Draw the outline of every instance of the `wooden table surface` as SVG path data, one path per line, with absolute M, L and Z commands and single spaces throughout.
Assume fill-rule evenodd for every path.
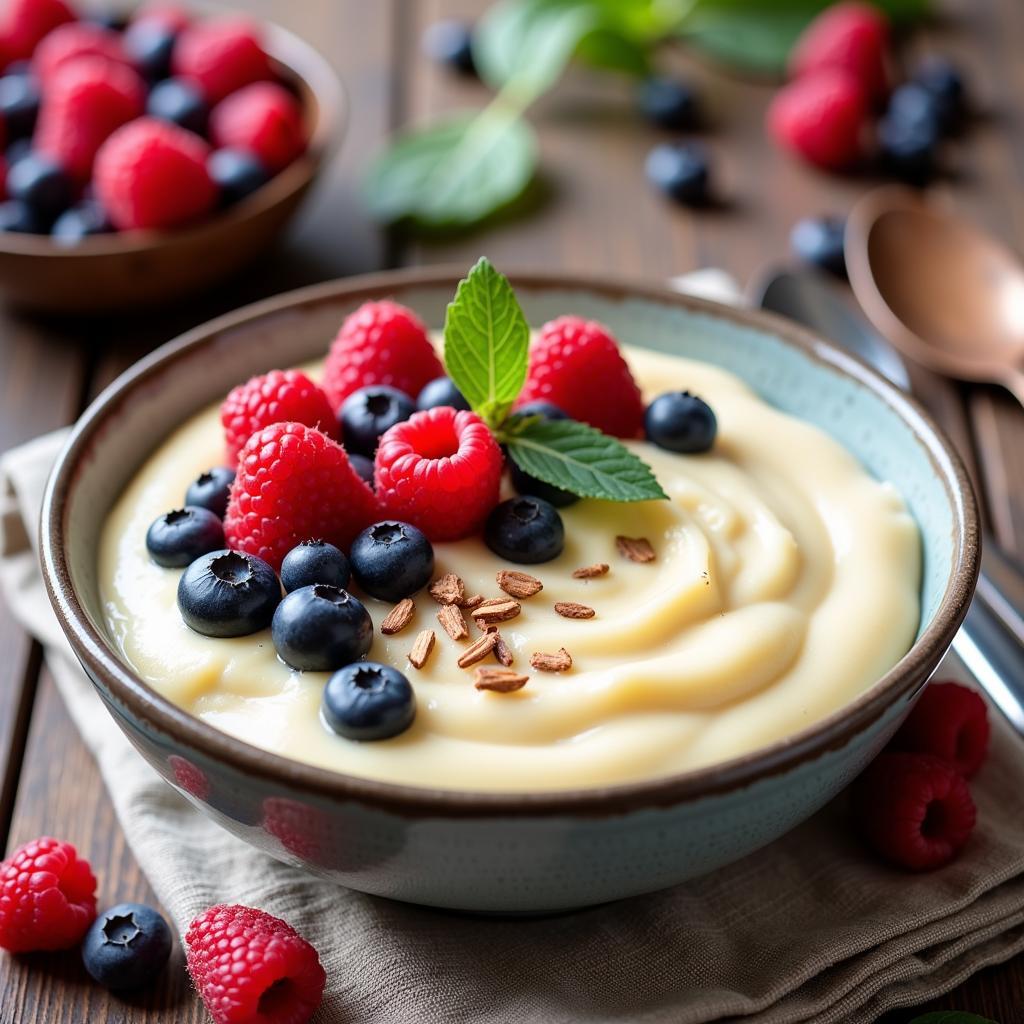
M 826 177 L 794 165 L 765 143 L 762 116 L 772 89 L 728 77 L 683 55 L 667 55 L 701 83 L 713 125 L 706 135 L 723 204 L 700 214 L 669 205 L 645 185 L 643 157 L 661 135 L 635 117 L 626 85 L 575 72 L 531 114 L 541 136 L 546 208 L 520 221 L 495 224 L 471 236 L 427 244 L 374 228 L 359 205 L 358 180 L 370 157 L 394 128 L 451 107 L 483 103 L 484 87 L 433 66 L 418 51 L 421 29 L 442 15 L 479 13 L 482 0 L 302 0 L 250 0 L 245 5 L 312 40 L 336 65 L 352 97 L 352 117 L 342 152 L 289 237 L 237 283 L 157 317 L 99 321 L 39 319 L 0 309 L 0 451 L 73 420 L 101 388 L 140 355 L 194 324 L 253 299 L 315 281 L 388 267 L 445 262 L 467 267 L 482 253 L 500 266 L 594 272 L 653 282 L 706 265 L 725 267 L 743 282 L 768 263 L 786 259 L 788 229 L 799 215 L 845 210 L 872 181 Z M 100 903 L 154 899 L 124 840 L 93 762 L 70 723 L 34 644 L 0 604 L 0 835 L 8 850 L 43 833 L 74 841 L 101 878 Z M 1024 242 L 1024 110 L 1024 8 L 1018 0 L 946 0 L 940 24 L 914 34 L 904 56 L 930 49 L 953 55 L 967 71 L 984 113 L 968 134 L 949 148 L 949 175 L 934 191 L 1014 246 Z M 177 954 L 159 989 L 124 1002 L 89 984 L 76 954 L 14 958 L 0 954 L 0 1024 L 204 1021 Z M 1009 550 L 1024 556 L 1024 412 L 999 389 L 959 386 L 915 372 L 915 389 L 955 440 L 975 475 L 993 534 Z M 1008 1023 L 1022 1019 L 1024 964 L 1017 962 L 983 972 L 926 1009 L 961 1008 Z M 909 1020 L 911 1013 L 888 1017 L 887 1024 Z

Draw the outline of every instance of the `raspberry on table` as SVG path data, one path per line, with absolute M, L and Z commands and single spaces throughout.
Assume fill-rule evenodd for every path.
M 295 421 L 274 424 L 252 435 L 241 452 L 224 524 L 227 542 L 230 548 L 257 556 L 279 571 L 283 559 L 294 546 L 312 538 L 319 538 L 345 550 L 359 531 L 380 518 L 378 502 L 373 492 L 358 475 L 341 446 L 315 428 Z
M 376 454 L 375 475 L 377 496 L 387 516 L 416 526 L 433 541 L 456 540 L 477 532 L 498 500 L 503 456 L 489 428 L 475 413 L 436 406 L 390 428 L 382 437 Z
M 953 681 L 929 683 L 891 743 L 891 749 L 936 756 L 948 762 L 966 778 L 972 777 L 984 762 L 988 749 L 990 730 L 986 704 L 978 693 Z
M 185 28 L 181 33 L 174 48 L 172 63 L 174 75 L 196 81 L 210 104 L 216 103 L 235 91 L 253 83 L 273 78 L 270 61 L 262 46 L 259 26 L 245 17 L 226 16 L 220 18 L 208 19 Z
M 215 147 L 245 150 L 254 154 L 271 173 L 276 173 L 292 162 L 306 149 L 306 136 L 301 106 L 295 96 L 277 82 L 257 82 L 236 91 L 216 105 L 210 114 L 210 135 Z
M 322 385 L 336 410 L 354 390 L 371 385 L 389 385 L 415 398 L 427 383 L 445 372 L 430 340 L 425 325 L 410 309 L 389 300 L 365 303 L 345 319 L 327 357 Z
M 49 837 L 42 837 L 20 847 L 5 861 L 0 864 L 0 947 L 14 953 L 66 949 L 78 944 L 96 915 L 95 879 L 88 863 L 79 857 L 71 844 Z
M 639 390 L 612 334 L 603 324 L 576 316 L 562 316 L 544 325 L 530 349 L 528 375 L 517 404 L 540 400 L 552 403 L 570 416 L 613 436 L 631 438 L 640 436 L 643 430 L 644 404 Z
M 131 63 L 124 50 L 119 34 L 101 25 L 85 22 L 75 22 L 62 25 L 50 33 L 39 45 L 33 57 L 32 68 L 46 92 L 57 69 L 69 61 L 84 56 L 101 57 L 115 63 L 131 67 Z
M 76 21 L 75 13 L 64 0 L 8 0 L 0 28 L 0 50 L 7 62 L 30 59 L 36 47 L 48 33 L 64 23 Z
M 853 785 L 854 812 L 864 838 L 881 856 L 895 864 L 918 871 L 938 868 L 952 860 L 968 840 L 976 822 L 976 810 L 966 782 L 957 770 L 947 762 L 929 755 L 904 753 L 882 753 Z
M 321 1003 L 326 976 L 315 948 L 284 921 L 260 910 L 239 905 L 219 905 L 210 908 L 193 920 L 186 935 L 188 969 L 197 990 L 215 1024 L 306 1024 Z
M 225 435 L 227 464 L 233 467 L 237 462 L 239 453 L 251 436 L 266 427 L 285 421 L 298 422 L 317 429 L 334 440 L 338 439 L 339 431 L 337 419 L 325 394 L 305 373 L 295 369 L 272 371 L 252 378 L 247 382 L 234 388 L 221 405 L 220 416 Z

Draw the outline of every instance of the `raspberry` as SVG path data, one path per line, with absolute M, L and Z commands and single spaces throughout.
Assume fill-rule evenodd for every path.
M 31 58 L 36 47 L 48 33 L 60 25 L 77 20 L 71 9 L 63 0 L 9 0 L 0 28 L 0 47 L 7 62 Z
M 540 400 L 552 402 L 570 416 L 614 436 L 635 438 L 642 433 L 644 410 L 641 394 L 613 336 L 602 324 L 575 316 L 562 316 L 544 325 L 530 350 L 528 376 L 517 404 Z
M 303 541 L 316 537 L 346 550 L 358 531 L 380 518 L 378 504 L 374 494 L 349 463 L 346 453 L 336 442 L 319 431 L 299 422 L 276 423 L 252 435 L 240 453 L 237 473 L 225 518 L 225 534 L 229 547 L 261 557 L 278 570 L 286 553 Z
M 380 384 L 390 385 L 415 398 L 426 383 L 444 374 L 444 369 L 428 337 L 425 326 L 412 311 L 392 301 L 367 302 L 345 319 L 327 357 L 322 385 L 333 406 L 338 409 L 349 394 L 361 387 Z
M 73 846 L 49 837 L 42 837 L 15 850 L 11 857 L 0 865 L 0 947 L 14 953 L 71 948 L 79 942 L 96 916 L 95 879 L 87 862 L 79 858 Z
M 937 682 L 929 684 L 894 738 L 890 747 L 897 750 L 933 755 L 946 761 L 968 779 L 978 771 L 986 757 L 989 739 L 989 724 L 985 702 L 978 693 L 954 682 Z
M 301 108 L 295 97 L 282 86 L 272 82 L 258 82 L 240 89 L 219 103 L 210 114 L 210 137 L 216 147 L 243 149 L 255 154 L 267 169 L 276 173 L 293 161 L 304 151 L 306 142 Z
M 323 391 L 300 370 L 274 370 L 264 375 L 254 377 L 231 391 L 221 406 L 221 422 L 224 428 L 227 448 L 227 464 L 232 467 L 237 463 L 239 452 L 252 435 L 265 427 L 284 421 L 298 422 L 317 429 L 333 439 L 338 440 L 338 425 L 336 417 Z
M 915 870 L 935 869 L 949 862 L 965 844 L 975 824 L 976 812 L 967 784 L 961 775 L 945 761 L 926 755 L 902 753 L 883 753 L 853 785 L 854 812 L 866 840 L 880 855 L 894 863 Z
M 263 911 L 239 905 L 219 905 L 210 908 L 193 920 L 186 935 L 188 969 L 194 984 L 215 1024 L 303 1024 L 309 1020 L 321 1002 L 326 976 L 316 950 L 287 923 Z
M 155 24 L 173 33 L 179 33 L 189 25 L 190 18 L 185 8 L 175 3 L 161 0 L 154 0 L 152 2 L 144 4 L 137 10 L 132 19 L 132 24 L 136 24 L 146 22 Z
M 146 92 L 141 79 L 130 67 L 96 56 L 82 56 L 66 61 L 52 71 L 49 90 L 44 95 L 34 142 L 37 150 L 55 159 L 81 184 L 89 180 L 98 150 L 115 130 L 143 113 Z
M 82 22 L 63 24 L 49 34 L 39 45 L 33 58 L 33 68 L 43 87 L 43 92 L 47 90 L 57 69 L 70 60 L 84 56 L 103 57 L 115 63 L 132 66 L 125 53 L 119 35 L 111 30 L 99 25 Z
M 767 128 L 777 144 L 798 154 L 811 163 L 827 169 L 844 169 L 856 162 L 862 151 L 862 139 L 867 109 L 864 91 L 856 79 L 845 70 L 823 69 L 796 80 L 779 90 L 767 110 Z
M 259 27 L 249 19 L 234 17 L 222 17 L 201 22 L 186 28 L 177 40 L 172 59 L 174 75 L 194 80 L 202 90 L 209 104 L 217 103 L 231 93 L 249 84 L 273 78 L 269 58 L 262 48 Z
M 888 85 L 886 58 L 889 41 L 889 23 L 883 12 L 869 4 L 854 2 L 844 2 L 828 7 L 809 24 L 797 41 L 790 55 L 789 68 L 792 77 L 797 78 L 825 68 L 839 68 L 853 75 L 869 96 L 877 98 L 885 95 Z
M 375 471 L 377 495 L 387 515 L 416 526 L 434 541 L 456 540 L 476 532 L 497 502 L 503 462 L 502 454 L 489 429 L 476 414 L 447 407 L 438 407 L 412 415 L 410 419 L 392 426 L 382 437 L 376 454 Z
M 217 200 L 217 191 L 205 164 L 210 147 L 196 135 L 167 122 L 149 117 L 142 117 L 118 129 L 100 148 L 95 160 L 95 186 L 97 195 L 115 227 L 122 230 L 138 228 L 159 229 L 174 227 L 200 218 L 212 210 Z

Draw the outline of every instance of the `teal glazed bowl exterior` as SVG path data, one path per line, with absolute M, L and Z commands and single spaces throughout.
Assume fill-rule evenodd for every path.
M 956 455 L 922 409 L 853 357 L 788 322 L 662 291 L 585 279 L 523 274 L 512 277 L 528 318 L 536 324 L 568 311 L 605 321 L 623 342 L 706 360 L 738 374 L 770 403 L 819 426 L 851 450 L 876 477 L 896 482 L 919 525 L 923 543 L 922 618 L 916 642 L 900 662 L 850 705 L 781 742 L 734 760 L 688 773 L 611 787 L 538 793 L 456 792 L 396 785 L 347 776 L 273 755 L 217 731 L 162 698 L 121 661 L 105 630 L 95 563 L 99 533 L 112 503 L 152 450 L 181 422 L 253 374 L 321 356 L 343 317 L 367 299 L 389 296 L 411 306 L 431 325 L 440 325 L 461 272 L 431 270 L 385 274 L 323 285 L 266 301 L 198 328 L 137 364 L 107 389 L 85 413 L 59 459 L 47 489 L 41 529 L 43 563 L 48 592 L 64 631 L 112 716 L 147 760 L 192 802 L 230 831 L 277 858 L 361 891 L 421 904 L 483 912 L 545 912 L 585 906 L 664 888 L 713 870 L 764 846 L 814 813 L 853 779 L 888 741 L 945 653 L 968 607 L 978 571 L 978 519 L 970 484 Z

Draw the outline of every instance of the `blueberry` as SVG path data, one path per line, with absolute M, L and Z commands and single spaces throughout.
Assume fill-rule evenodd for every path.
M 373 623 L 364 605 L 344 589 L 323 583 L 299 588 L 286 595 L 275 611 L 272 623 L 272 636 L 277 653 L 287 664 L 296 669 L 310 671 L 334 671 L 364 656 L 370 649 L 373 638 Z
M 348 739 L 363 741 L 387 739 L 405 731 L 413 722 L 416 710 L 415 694 L 407 678 L 394 667 L 368 661 L 349 665 L 331 676 L 325 687 L 322 700 L 322 716 L 325 723 L 333 732 Z
M 966 104 L 966 86 L 961 72 L 949 60 L 939 57 L 932 57 L 923 62 L 913 75 L 913 80 L 937 97 L 954 120 L 963 114 Z
M 654 125 L 671 130 L 689 130 L 699 126 L 699 102 L 695 90 L 686 82 L 667 76 L 653 76 L 643 81 L 638 88 L 637 101 L 641 114 Z
M 940 99 L 917 82 L 908 82 L 895 89 L 891 95 L 886 108 L 885 117 L 901 123 L 904 127 L 919 127 L 938 139 L 949 123 L 949 115 Z
M 202 473 L 188 486 L 185 497 L 186 505 L 198 506 L 208 509 L 220 518 L 224 517 L 227 508 L 231 487 L 236 475 L 234 471 L 226 467 L 217 466 Z
M 448 376 L 440 376 L 427 383 L 419 393 L 416 405 L 418 410 L 426 410 L 437 407 L 451 407 L 458 410 L 470 410 L 469 404 Z
M 820 267 L 840 277 L 845 277 L 846 273 L 844 250 L 845 221 L 839 217 L 826 216 L 818 218 L 803 218 L 794 225 L 790 234 L 790 244 L 793 251 L 798 258 L 809 264 Z
M 539 497 L 557 507 L 565 507 L 579 500 L 578 496 L 569 491 L 553 486 L 530 475 L 521 468 L 509 457 L 510 474 L 511 482 L 518 493 Z M 524 404 L 516 410 L 517 414 L 524 416 L 540 416 L 546 420 L 566 420 L 570 419 L 567 413 L 555 404 L 544 400 L 536 400 Z
M 880 119 L 877 128 L 880 162 L 886 171 L 898 178 L 912 184 L 924 184 L 934 175 L 939 135 L 937 126 L 919 122 L 904 121 L 887 115 Z
M 199 633 L 213 637 L 231 637 L 249 635 L 269 626 L 281 597 L 280 585 L 272 566 L 254 555 L 221 549 L 201 556 L 190 564 L 180 578 L 177 595 L 179 609 L 186 624 Z
M 0 79 L 0 117 L 6 128 L 7 142 L 30 137 L 34 129 L 40 105 L 40 93 L 37 79 L 30 73 L 12 73 L 9 68 L 7 73 Z
M 545 562 L 558 557 L 564 546 L 564 527 L 559 513 L 549 502 L 534 496 L 508 499 L 498 504 L 490 513 L 484 526 L 484 538 L 488 547 L 502 558 L 512 562 L 530 564 Z
M 166 920 L 153 908 L 136 903 L 124 903 L 112 907 L 97 917 L 87 932 L 82 944 L 82 957 L 85 968 L 95 981 L 111 990 L 129 990 L 143 988 L 155 979 L 169 959 L 172 947 L 172 935 Z
M 171 58 L 177 35 L 165 25 L 149 19 L 133 22 L 123 34 L 123 44 L 126 52 L 136 66 L 140 68 L 148 79 L 155 81 L 165 78 L 170 74 Z
M 696 454 L 710 450 L 714 442 L 717 430 L 717 422 L 713 411 L 703 400 L 684 391 L 665 393 L 652 400 L 645 413 L 645 431 L 648 440 L 662 448 L 679 453 Z
M 445 19 L 434 23 L 425 30 L 422 41 L 422 47 L 427 56 L 436 61 L 450 66 L 461 73 L 470 75 L 476 72 L 472 48 L 472 27 L 465 22 L 455 19 Z
M 281 580 L 285 590 L 289 592 L 316 584 L 324 584 L 340 588 L 348 587 L 351 574 L 349 563 L 344 553 L 335 546 L 320 539 L 310 539 L 293 548 L 284 558 L 281 569 Z
M 341 407 L 339 416 L 345 450 L 372 457 L 382 434 L 397 423 L 408 419 L 416 410 L 415 404 L 407 394 L 395 388 L 383 385 L 376 385 L 358 389 L 347 397 Z
M 259 159 L 253 154 L 244 150 L 227 148 L 216 150 L 210 155 L 207 164 L 210 175 L 220 190 L 220 201 L 222 206 L 229 206 L 244 199 L 258 190 L 269 181 L 270 175 Z
M 12 200 L 0 202 L 0 231 L 31 234 L 46 234 L 45 225 L 41 223 L 32 210 L 23 202 Z
M 565 420 L 570 419 L 569 415 L 556 404 L 543 400 L 535 400 L 524 404 L 515 410 L 517 414 L 524 416 L 540 416 L 547 420 Z
M 372 489 L 374 486 L 374 461 L 363 455 L 356 453 L 348 453 L 349 461 L 353 468 L 357 473 Z
M 187 506 L 161 516 L 152 523 L 146 535 L 146 546 L 153 561 L 160 566 L 171 568 L 179 568 L 187 566 L 201 556 L 224 547 L 224 530 L 220 518 L 208 509 L 196 506 Z
M 707 157 L 703 149 L 693 144 L 664 143 L 651 150 L 646 161 L 647 178 L 659 189 L 678 202 L 689 205 L 701 205 L 707 201 L 709 189 L 709 169 Z
M 103 208 L 94 200 L 85 200 L 67 210 L 57 218 L 51 230 L 51 234 L 55 242 L 63 246 L 75 246 L 87 238 L 99 234 L 112 232 L 113 228 L 109 221 Z
M 32 149 L 32 143 L 31 138 L 25 137 L 14 139 L 7 148 L 4 155 L 8 168 L 29 154 Z
M 123 13 L 112 9 L 106 9 L 90 12 L 87 16 L 89 22 L 96 24 L 114 31 L 120 32 L 126 27 L 127 21 Z
M 7 193 L 10 198 L 25 202 L 42 221 L 51 222 L 72 203 L 72 184 L 68 174 L 53 160 L 38 153 L 30 153 L 12 166 L 7 175 Z
M 394 521 L 383 521 L 365 529 L 355 538 L 350 551 L 351 568 L 356 581 L 367 594 L 382 600 L 396 602 L 417 592 L 431 580 L 434 568 L 434 553 L 429 540 L 419 529 L 408 524 Z
M 205 135 L 207 129 L 208 107 L 199 88 L 187 79 L 171 78 L 160 82 L 154 86 L 147 99 L 147 112 L 150 116 L 173 123 L 198 135 Z

